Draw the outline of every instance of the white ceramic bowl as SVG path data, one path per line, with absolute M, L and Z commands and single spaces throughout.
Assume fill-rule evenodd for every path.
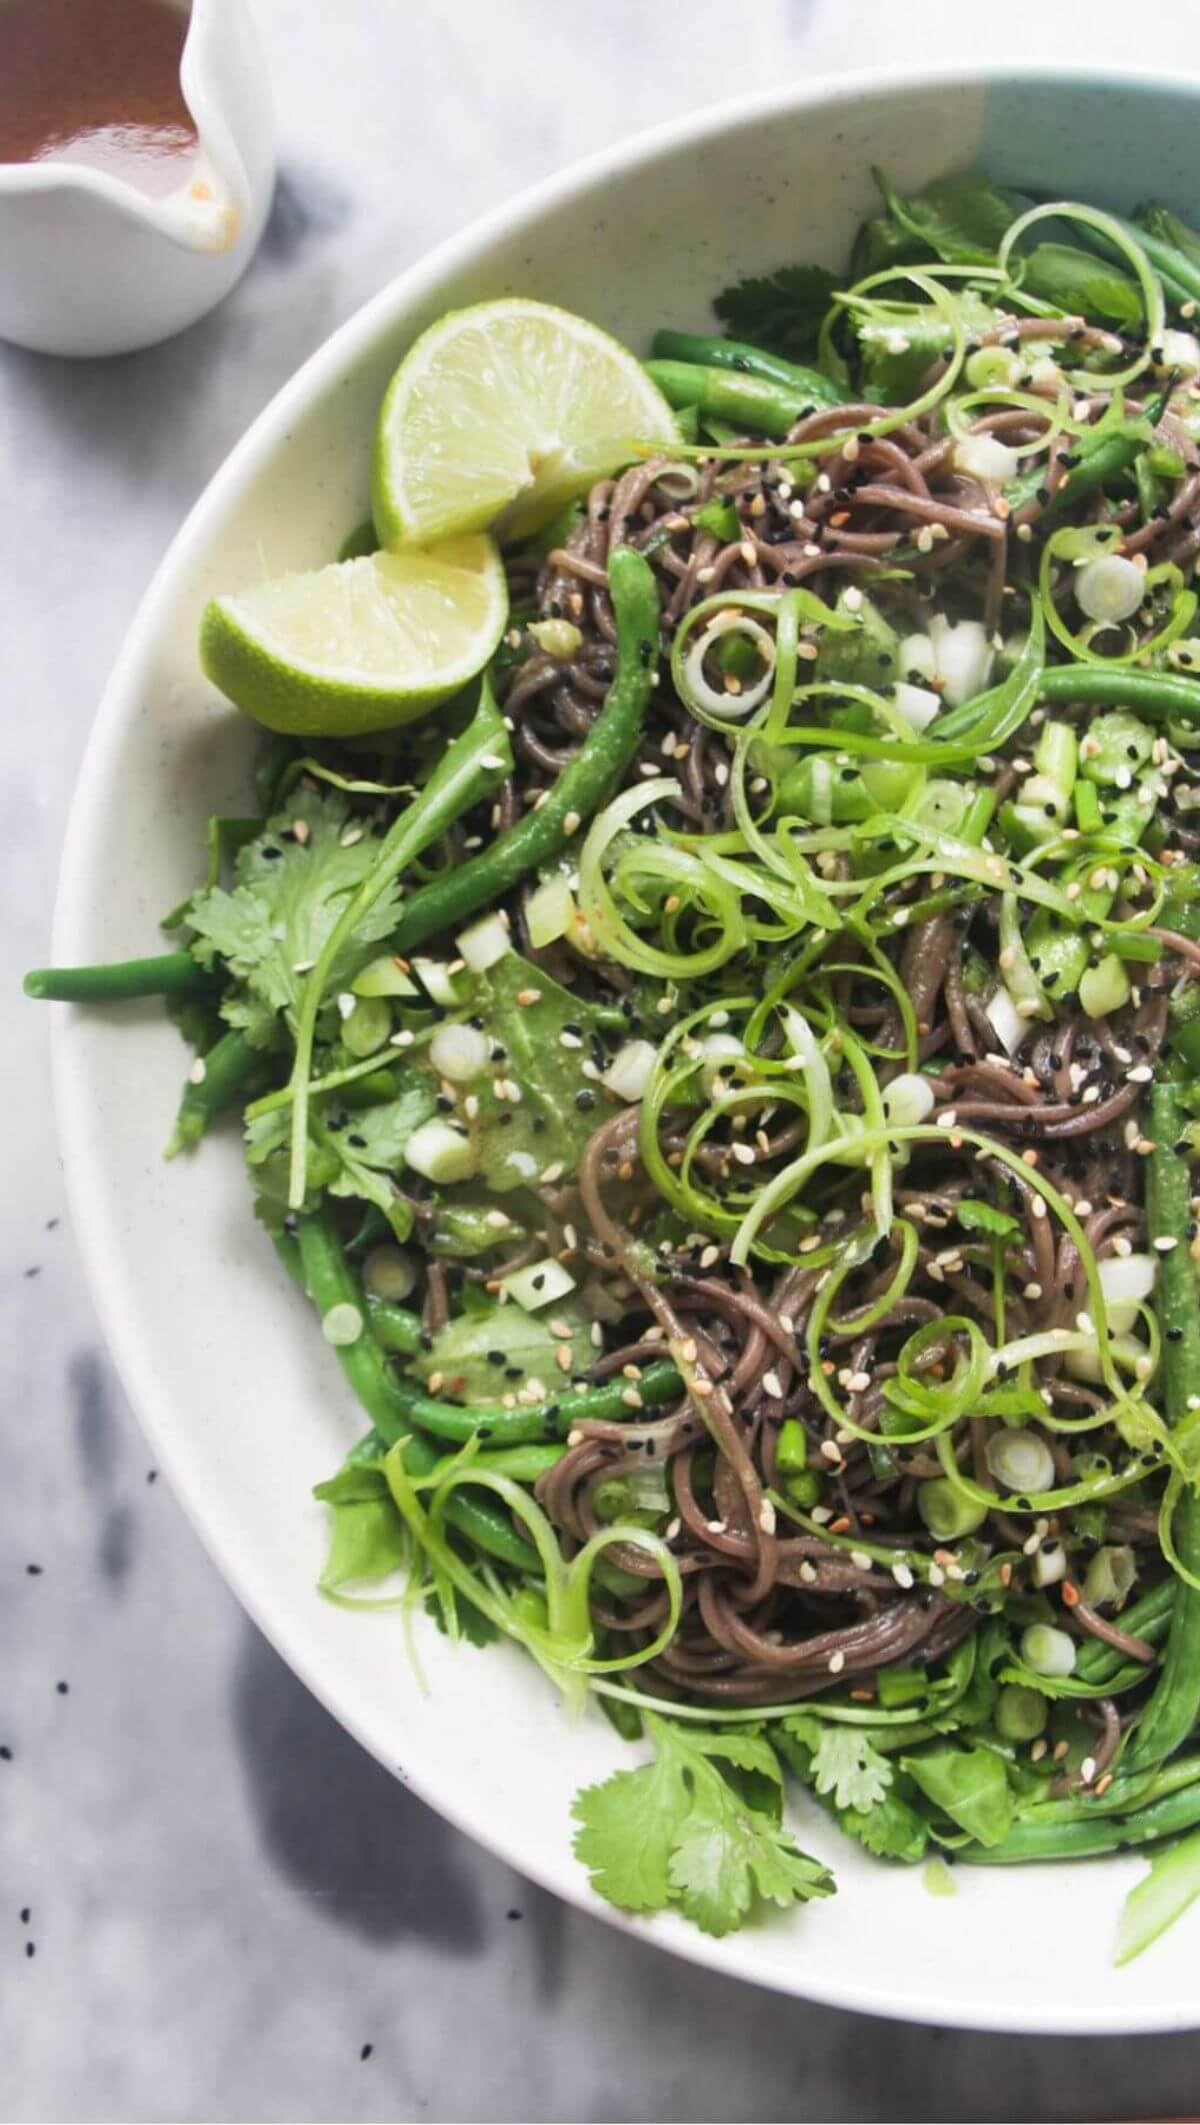
M 109 684 L 85 762 L 67 843 L 54 944 L 60 961 L 89 960 L 156 949 L 156 917 L 196 881 L 208 813 L 243 809 L 251 732 L 216 704 L 196 667 L 195 624 L 208 593 L 328 558 L 364 509 L 372 418 L 389 371 L 417 331 L 445 308 L 511 291 L 564 303 L 642 346 L 655 324 L 700 325 L 713 292 L 744 272 L 811 256 L 842 264 L 855 224 L 874 199 L 868 163 L 881 162 L 903 188 L 973 161 L 1006 178 L 1125 208 L 1149 191 L 1196 215 L 1197 89 L 1161 79 L 997 72 L 884 79 L 861 77 L 793 87 L 676 124 L 554 179 L 446 245 L 387 289 L 317 352 L 255 424 L 195 508 L 152 583 Z M 343 1724 L 444 1815 L 546 1886 L 618 1924 L 571 1857 L 569 1807 L 575 1788 L 632 1758 L 598 1714 L 569 1724 L 539 1673 L 515 1651 L 454 1651 L 430 1626 L 421 1643 L 427 1693 L 410 1672 L 395 1617 L 346 1614 L 315 1594 L 323 1520 L 308 1494 L 363 1426 L 329 1354 L 251 1217 L 237 1143 L 225 1138 L 168 1167 L 159 1158 L 183 1070 L 179 1038 L 153 1005 L 59 1014 L 55 1050 L 61 1133 L 77 1228 L 115 1360 L 160 1462 L 220 1568 L 275 1646 Z M 955 1902 L 932 1899 L 920 1874 L 872 1862 L 808 1808 L 798 1825 L 803 1842 L 836 1866 L 836 1899 L 714 1943 L 672 1918 L 637 1928 L 662 1946 L 742 1978 L 843 2006 L 909 2018 L 1026 2031 L 1127 2031 L 1189 2027 L 1200 2020 L 1194 1976 L 1200 1909 L 1122 1973 L 1110 1961 L 1118 1905 L 1141 1865 L 1133 1859 L 1011 1873 L 959 1870 Z

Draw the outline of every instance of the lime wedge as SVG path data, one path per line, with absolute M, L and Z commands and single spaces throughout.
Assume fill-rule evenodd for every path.
M 372 480 L 374 518 L 385 546 L 396 548 L 493 526 L 504 539 L 523 537 L 552 519 L 566 503 L 632 459 L 637 442 L 670 447 L 679 440 L 674 414 L 635 356 L 601 330 L 568 312 L 531 300 L 513 298 L 489 302 L 445 316 L 419 339 L 394 374 L 383 401 L 375 439 Z
M 488 662 L 508 617 L 506 581 L 498 550 L 487 537 L 470 536 L 446 541 L 432 550 L 376 554 L 331 565 L 311 573 L 295 573 L 210 602 L 202 619 L 199 648 L 202 666 L 209 677 L 239 708 L 273 730 L 305 736 L 348 736 L 406 723 L 456 692 Z

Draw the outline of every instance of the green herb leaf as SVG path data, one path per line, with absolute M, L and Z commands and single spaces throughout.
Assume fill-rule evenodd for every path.
M 1143 308 L 1141 293 L 1136 281 L 1113 265 L 1069 245 L 1042 242 L 1020 260 L 1020 286 L 1029 293 L 1069 314 L 1081 314 L 1096 323 L 1135 331 L 1141 323 Z
M 816 351 L 819 329 L 838 282 L 825 267 L 809 264 L 784 266 L 766 275 L 749 277 L 719 293 L 713 306 L 729 337 L 744 339 L 763 349 L 797 361 L 807 361 Z
M 447 1590 L 447 1598 L 454 1602 L 460 1636 L 474 1647 L 483 1648 L 497 1641 L 500 1636 L 499 1628 L 464 1593 L 452 1588 Z M 448 1635 L 445 1611 L 442 1600 L 437 1593 L 428 1596 L 424 1604 L 426 1613 L 443 1633 Z
M 480 979 L 473 1002 L 497 1053 L 490 1069 L 471 1085 L 479 1110 L 470 1125 L 483 1179 L 492 1190 L 504 1192 L 532 1184 L 548 1167 L 561 1166 L 568 1173 L 605 1112 L 606 1096 L 584 1072 L 585 1062 L 595 1068 L 595 1055 L 613 1051 L 621 1036 L 607 1035 L 607 1047 L 595 1046 L 604 1039 L 604 1016 L 515 953 L 508 953 Z M 521 1096 L 517 1103 L 497 1095 L 496 1081 L 516 1083 Z
M 924 1857 L 929 1841 L 928 1827 L 916 1810 L 893 1789 L 886 1793 L 868 1810 L 848 1809 L 837 1814 L 838 1826 L 876 1856 L 915 1865 Z
M 407 1556 L 407 1532 L 402 1518 L 385 1489 L 384 1496 L 350 1499 L 332 1504 L 329 1546 L 319 1585 L 324 1592 L 331 1592 L 353 1583 L 365 1583 L 385 1578 L 405 1564 Z
M 985 1202 L 974 1199 L 961 1199 L 954 1204 L 954 1212 L 957 1222 L 966 1230 L 1001 1239 L 1007 1239 L 1018 1233 L 1022 1228 L 1017 1219 Z
M 998 1843 L 1005 1837 L 1012 1820 L 1014 1800 L 1002 1758 L 982 1746 L 961 1748 L 945 1742 L 902 1759 L 903 1768 L 927 1798 L 946 1815 L 986 1847 Z
M 929 246 L 944 263 L 991 265 L 1005 233 L 1026 203 L 1000 187 L 980 172 L 967 171 L 936 179 L 906 198 L 897 194 L 885 174 L 877 169 L 873 172 L 893 221 L 911 237 Z
M 656 1751 L 653 1762 L 633 1771 L 622 1771 L 578 1794 L 572 1811 L 581 1826 L 574 1845 L 598 1892 L 622 1909 L 650 1913 L 674 1903 L 706 1932 L 720 1937 L 740 1925 L 760 1899 L 785 1906 L 834 1891 L 827 1869 L 803 1854 L 772 1817 L 747 1805 L 716 1766 L 720 1760 L 778 1783 L 781 1773 L 769 1744 L 759 1735 L 686 1730 L 647 1713 L 645 1721 Z
M 397 1192 L 396 1179 L 402 1171 L 404 1148 L 415 1130 L 436 1112 L 436 1095 L 428 1079 L 415 1070 L 392 1071 L 402 1077 L 401 1089 L 393 1100 L 352 1110 L 344 1126 L 335 1129 L 323 1119 L 315 1120 L 314 1130 L 320 1144 L 337 1158 L 339 1169 L 327 1185 L 331 1194 L 362 1199 L 375 1204 L 385 1215 L 397 1239 L 407 1239 L 412 1227 L 412 1211 Z
M 810 1776 L 818 1795 L 831 1795 L 838 1809 L 869 1810 L 881 1800 L 893 1781 L 892 1765 L 874 1747 L 866 1735 L 851 1726 L 823 1725 L 812 1755 Z
M 426 1384 L 441 1375 L 440 1393 L 464 1403 L 495 1403 L 505 1393 L 539 1383 L 545 1398 L 552 1398 L 557 1387 L 565 1386 L 573 1373 L 585 1371 L 595 1355 L 590 1340 L 590 1321 L 583 1307 L 568 1298 L 535 1315 L 518 1306 L 489 1304 L 479 1314 L 455 1316 L 433 1339 L 430 1349 L 414 1359 L 411 1368 Z M 562 1367 L 557 1353 L 569 1351 L 570 1368 Z
M 198 935 L 192 951 L 207 966 L 219 955 L 271 1012 L 296 1010 L 306 971 L 317 958 L 346 901 L 373 869 L 379 846 L 378 837 L 367 833 L 347 846 L 343 842 L 352 815 L 341 793 L 310 790 L 299 784 L 292 794 L 288 810 L 271 819 L 263 833 L 239 851 L 234 889 L 209 888 L 195 896 L 187 919 Z M 363 947 L 383 940 L 395 926 L 399 890 L 393 883 L 366 915 L 331 972 L 328 988 L 335 991 L 356 971 Z M 307 838 L 295 839 L 296 823 L 307 829 Z

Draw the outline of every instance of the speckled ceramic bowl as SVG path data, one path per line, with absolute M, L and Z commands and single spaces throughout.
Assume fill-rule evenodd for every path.
M 1198 89 L 1156 78 L 999 71 L 798 85 L 675 124 L 538 187 L 404 274 L 328 341 L 255 423 L 191 514 L 149 589 L 106 692 L 79 785 L 62 878 L 55 945 L 59 960 L 89 960 L 155 949 L 156 917 L 195 882 L 209 813 L 244 810 L 251 733 L 215 702 L 196 665 L 196 621 L 209 592 L 326 559 L 364 510 L 372 419 L 388 373 L 418 331 L 445 308 L 514 290 L 578 309 L 639 347 L 657 323 L 703 324 L 712 292 L 742 273 L 812 256 L 839 264 L 873 193 L 868 164 L 883 163 L 903 189 L 973 161 L 1008 179 L 1125 207 L 1150 191 L 1197 215 Z M 251 1218 L 237 1143 L 227 1137 L 168 1167 L 159 1156 L 181 1081 L 182 1047 L 155 1006 L 59 1014 L 55 1054 L 61 1133 L 77 1226 L 113 1353 L 157 1456 L 220 1568 L 271 1641 L 343 1724 L 445 1816 L 554 1891 L 622 1925 L 590 1892 L 569 1847 L 573 1791 L 628 1758 L 598 1714 L 569 1724 L 539 1672 L 515 1651 L 455 1651 L 430 1627 L 421 1648 L 428 1689 L 414 1679 L 395 1617 L 346 1614 L 315 1594 L 323 1516 L 309 1497 L 363 1423 L 314 1327 Z M 636 1929 L 672 1951 L 783 1991 L 894 2016 L 1024 2031 L 1135 2031 L 1196 2025 L 1200 1909 L 1127 1970 L 1111 1966 L 1116 1911 L 1140 1864 L 1132 1859 L 1014 1873 L 961 1872 L 954 1902 L 933 1900 L 916 1873 L 873 1863 L 810 1809 L 798 1825 L 803 1842 L 835 1865 L 840 1892 L 833 1901 L 714 1942 L 670 1918 Z

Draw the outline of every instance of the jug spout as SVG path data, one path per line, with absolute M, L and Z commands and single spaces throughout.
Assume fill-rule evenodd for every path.
M 201 142 L 186 183 L 157 203 L 159 212 L 155 218 L 165 235 L 187 248 L 202 253 L 219 254 L 230 250 L 237 242 L 244 227 L 246 194 L 244 181 L 235 187 L 229 183 Z
M 140 187 L 119 169 L 63 159 L 0 166 L 0 336 L 39 351 L 77 355 L 120 353 L 166 338 L 208 311 L 227 294 L 252 258 L 270 207 L 275 173 L 272 120 L 265 66 L 245 0 L 167 0 L 187 21 L 177 80 L 195 138 L 181 151 L 167 190 Z

